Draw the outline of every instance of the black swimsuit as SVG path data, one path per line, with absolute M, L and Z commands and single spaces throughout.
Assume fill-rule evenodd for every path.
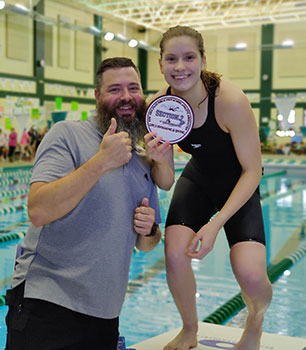
M 237 158 L 230 134 L 223 131 L 219 126 L 215 118 L 214 103 L 214 97 L 209 97 L 207 118 L 203 125 L 192 130 L 186 138 L 178 144 L 182 150 L 192 155 L 175 187 L 166 222 L 166 227 L 172 225 L 185 225 L 197 232 L 202 226 L 208 222 L 213 215 L 223 207 L 240 177 L 242 168 Z M 265 235 L 260 202 L 259 189 L 257 189 L 252 196 L 226 223 L 224 227 L 230 247 L 238 242 L 252 240 L 265 244 Z M 166 94 L 171 94 L 169 87 Z

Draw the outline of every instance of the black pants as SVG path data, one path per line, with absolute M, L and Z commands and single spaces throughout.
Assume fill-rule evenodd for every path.
M 10 161 L 13 161 L 13 157 L 15 152 L 16 146 L 9 146 L 9 151 L 8 156 Z
M 111 350 L 117 349 L 119 319 L 103 319 L 81 314 L 49 302 L 41 300 L 28 298 L 23 298 L 24 290 L 24 283 L 19 286 L 7 292 L 6 302 L 9 306 L 9 310 L 6 318 L 6 322 L 8 331 L 7 338 L 6 350 Z

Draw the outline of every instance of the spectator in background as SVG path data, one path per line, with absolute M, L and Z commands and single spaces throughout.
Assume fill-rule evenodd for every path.
M 25 127 L 20 141 L 20 160 L 25 160 L 27 159 L 28 149 L 28 145 L 29 135 L 26 129 Z
M 49 128 L 46 126 L 44 129 L 39 131 L 38 133 L 38 137 L 36 145 L 36 151 L 46 133 L 48 132 Z
M 7 141 L 5 135 L 2 130 L 1 128 L 0 131 L 0 161 L 2 161 L 3 154 L 4 156 L 6 153 L 7 142 L 5 141 Z
M 32 125 L 28 133 L 30 138 L 29 142 L 30 146 L 31 154 L 32 158 L 34 158 L 36 153 L 37 148 L 39 143 L 39 134 L 37 130 L 35 129 L 33 125 Z
M 5 145 L 4 158 L 6 161 L 8 158 L 9 142 L 9 138 L 8 133 L 4 132 L 5 141 Z
M 279 145 L 279 146 L 276 151 L 277 154 L 284 155 L 283 147 L 285 147 L 283 145 Z
M 17 139 L 18 135 L 14 128 L 11 128 L 11 131 L 9 135 L 9 155 L 8 153 L 9 161 L 12 162 L 13 162 L 13 158 L 17 144 Z

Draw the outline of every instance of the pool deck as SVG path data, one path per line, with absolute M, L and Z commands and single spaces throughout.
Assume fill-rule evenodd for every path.
M 297 169 L 304 170 L 306 176 L 306 156 L 304 155 L 299 156 L 297 155 L 275 155 L 263 154 L 262 157 L 262 161 L 264 168 L 281 169 L 291 170 Z
M 198 340 L 199 344 L 194 350 L 203 350 L 224 349 L 233 350 L 243 331 L 243 329 L 211 324 L 202 322 L 199 322 Z M 306 350 L 306 339 L 302 338 L 298 338 L 275 334 L 267 333 L 263 332 L 260 349 L 263 350 Z M 143 350 L 157 350 L 161 349 L 172 339 L 173 339 L 180 329 L 178 328 L 145 341 L 128 347 L 128 349 Z
M 34 162 L 32 161 L 19 161 L 9 162 L 5 160 L 2 160 L 0 163 L 0 171 L 8 169 L 16 169 L 25 168 L 30 168 L 32 167 Z
M 279 169 L 295 169 L 293 168 L 302 169 L 306 169 L 306 155 L 286 155 L 266 154 L 262 154 L 262 162 L 264 167 Z M 11 163 L 4 160 L 4 161 L 0 162 L 0 169 L 11 168 L 28 168 L 33 166 L 33 161 L 15 161 Z M 175 153 L 175 162 L 178 167 L 183 166 L 188 160 L 191 157 L 185 153 Z
M 266 154 L 262 154 L 262 161 L 263 167 L 267 170 L 272 171 L 276 171 L 282 169 L 290 171 L 305 172 L 306 177 L 306 155 L 288 155 Z M 190 156 L 185 153 L 179 152 L 175 152 L 175 169 L 182 169 L 190 157 Z

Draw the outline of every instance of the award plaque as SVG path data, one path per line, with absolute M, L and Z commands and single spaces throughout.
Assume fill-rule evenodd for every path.
M 162 142 L 169 140 L 170 144 L 174 144 L 180 142 L 189 134 L 193 127 L 194 119 L 193 110 L 187 101 L 180 97 L 173 95 L 163 95 L 152 101 L 148 107 L 146 113 L 146 126 L 149 132 L 157 132 L 157 135 L 162 137 Z

